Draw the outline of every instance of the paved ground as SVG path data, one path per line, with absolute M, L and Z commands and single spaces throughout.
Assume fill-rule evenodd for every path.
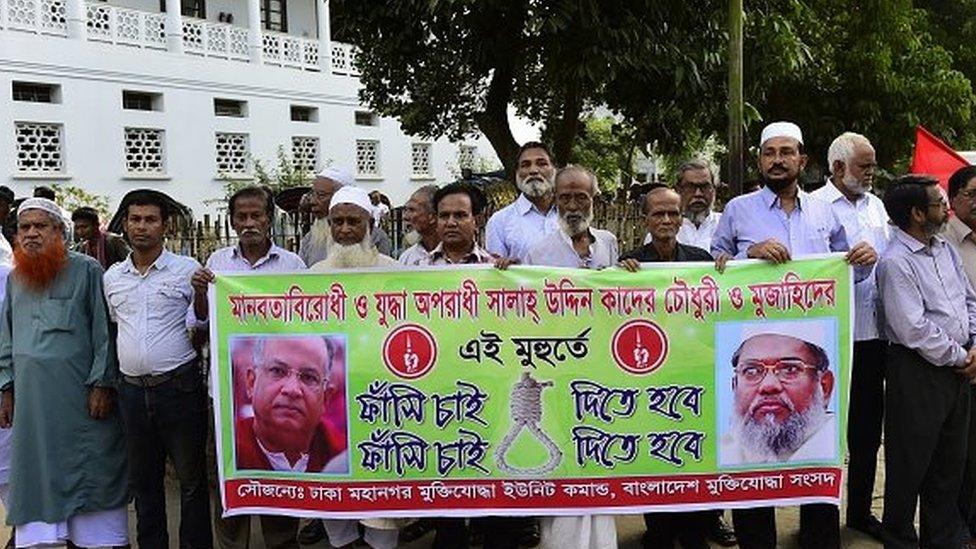
M 617 516 L 617 526 L 620 549 L 639 549 L 641 536 L 644 530 L 644 526 L 640 516 Z M 782 508 L 777 511 L 777 520 L 779 536 L 779 546 L 786 549 L 798 547 L 795 540 L 798 528 L 798 508 Z M 860 533 L 842 529 L 842 544 L 844 548 L 862 549 L 882 547 L 879 543 Z M 178 516 L 178 493 L 175 486 L 168 486 L 169 515 L 171 547 L 177 548 L 176 539 Z M 874 503 L 874 512 L 880 519 L 882 502 L 883 468 L 879 459 L 879 473 L 875 488 Z M 433 534 L 408 545 L 402 545 L 403 549 L 428 549 Z M 257 549 L 263 547 L 263 543 L 257 533 L 260 526 L 254 524 L 251 547 Z M 135 514 L 130 505 L 130 530 L 134 541 Z M 9 528 L 0 524 L 0 540 L 6 540 L 9 536 Z M 327 549 L 331 547 L 328 543 L 323 542 L 312 547 L 316 549 Z M 4 516 L 0 509 L 0 517 Z

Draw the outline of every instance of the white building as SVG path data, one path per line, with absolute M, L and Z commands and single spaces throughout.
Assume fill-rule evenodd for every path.
M 0 179 L 22 197 L 39 184 L 66 183 L 108 197 L 113 206 L 131 188 L 150 187 L 167 192 L 199 213 L 215 211 L 203 201 L 222 196 L 225 177 L 248 178 L 252 169 L 249 156 L 273 167 L 279 146 L 314 171 L 328 163 L 348 169 L 363 187 L 383 191 L 398 205 L 418 186 L 454 179 L 460 167 L 477 155 L 494 156 L 490 145 L 481 137 L 462 144 L 413 138 L 402 133 L 396 120 L 376 117 L 358 104 L 359 81 L 353 63 L 354 48 L 330 40 L 328 0 L 181 0 L 14 0 L 0 1 Z

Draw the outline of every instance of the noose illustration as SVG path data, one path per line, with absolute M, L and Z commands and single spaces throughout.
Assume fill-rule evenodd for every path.
M 650 357 L 650 353 L 648 349 L 642 345 L 640 334 L 637 330 L 636 343 L 633 353 L 635 364 L 637 369 L 644 369 L 648 364 Z
M 525 476 L 543 475 L 550 472 L 558 465 L 562 458 L 562 452 L 540 426 L 542 418 L 542 389 L 553 385 L 552 381 L 540 382 L 530 376 L 530 372 L 523 372 L 521 380 L 515 384 L 511 392 L 510 413 L 512 421 L 511 427 L 495 451 L 494 456 L 499 469 L 509 474 Z M 547 449 L 549 456 L 548 462 L 540 466 L 529 468 L 516 467 L 508 463 L 506 459 L 506 454 L 515 440 L 523 429 L 528 429 Z

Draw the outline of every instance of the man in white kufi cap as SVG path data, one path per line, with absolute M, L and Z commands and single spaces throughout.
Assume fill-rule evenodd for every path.
M 334 242 L 327 258 L 310 267 L 311 271 L 326 272 L 347 269 L 382 267 L 389 269 L 398 269 L 402 266 L 395 260 L 379 252 L 371 240 L 370 234 L 373 228 L 372 204 L 366 191 L 356 186 L 345 186 L 334 192 L 328 210 L 331 235 Z M 363 540 L 374 549 L 391 549 L 397 546 L 398 529 L 405 521 L 393 519 L 369 519 L 361 521 L 364 526 Z M 354 520 L 323 520 L 331 546 L 344 547 L 360 538 L 358 522 Z M 319 523 L 313 521 L 305 530 L 309 530 Z
M 833 252 L 847 252 L 846 260 L 855 267 L 855 280 L 859 281 L 869 276 L 878 257 L 874 249 L 864 241 L 850 248 L 844 227 L 828 204 L 811 196 L 800 188 L 799 179 L 807 160 L 802 131 L 793 122 L 774 122 L 763 129 L 760 137 L 758 166 L 763 188 L 755 192 L 733 198 L 727 205 L 712 240 L 711 251 L 720 270 L 729 259 L 757 258 L 776 263 L 784 263 L 798 257 Z M 831 548 L 840 546 L 838 507 L 828 504 L 808 504 L 801 506 L 799 543 L 802 548 Z M 773 547 L 777 546 L 774 512 L 771 508 L 734 510 L 733 515 L 737 537 L 742 547 Z
M 312 226 L 300 241 L 299 255 L 307 265 L 313 265 L 327 258 L 333 243 L 328 218 L 329 205 L 333 195 L 341 188 L 354 185 L 354 178 L 348 171 L 337 167 L 327 167 L 320 171 L 312 182 L 312 187 L 307 196 L 309 208 L 314 218 Z M 389 254 L 392 246 L 389 236 L 378 226 L 371 233 L 372 241 L 382 253 Z
M 0 325 L 0 428 L 14 426 L 7 521 L 15 527 L 17 547 L 68 543 L 68 547 L 123 546 L 128 543 L 126 504 L 128 500 L 125 443 L 121 420 L 113 405 L 119 373 L 103 292 L 101 267 L 95 259 L 66 250 L 65 235 L 67 223 L 61 210 L 52 200 L 30 197 L 18 207 L 18 245 Z

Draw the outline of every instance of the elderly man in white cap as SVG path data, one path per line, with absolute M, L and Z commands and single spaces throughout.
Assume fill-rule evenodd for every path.
M 102 268 L 93 258 L 67 251 L 65 240 L 66 221 L 59 206 L 45 198 L 28 198 L 18 209 L 18 248 L 0 323 L 0 429 L 14 425 L 8 516 L 8 523 L 15 526 L 17 547 L 66 543 L 70 547 L 123 546 L 128 544 L 126 504 L 128 500 L 125 438 L 120 417 L 113 405 L 119 372 L 103 294 Z
M 299 254 L 305 264 L 310 266 L 326 259 L 333 244 L 328 217 L 330 202 L 333 196 L 340 188 L 354 185 L 353 176 L 346 171 L 340 168 L 329 167 L 321 171 L 312 182 L 312 188 L 308 195 L 310 210 L 314 217 L 313 225 L 300 241 Z M 391 247 L 390 239 L 382 229 L 376 227 L 371 233 L 372 241 L 382 253 L 389 254 Z
M 727 205 L 712 240 L 711 252 L 721 270 L 728 259 L 757 258 L 776 263 L 784 263 L 795 257 L 829 252 L 846 251 L 849 264 L 855 265 L 855 279 L 860 280 L 868 276 L 879 256 L 866 241 L 849 248 L 845 228 L 828 204 L 799 189 L 799 178 L 807 160 L 803 147 L 803 137 L 800 128 L 791 122 L 775 122 L 765 127 L 760 138 L 759 171 L 763 186 L 760 190 L 732 199 Z M 800 546 L 804 548 L 839 547 L 839 513 L 837 507 L 829 504 L 809 504 L 801 506 Z M 733 510 L 733 518 L 740 548 L 772 548 L 777 547 L 774 508 Z
M 381 254 L 371 240 L 371 232 L 373 228 L 373 207 L 367 191 L 353 186 L 344 186 L 334 193 L 329 204 L 328 215 L 333 244 L 327 258 L 310 267 L 310 271 L 327 272 L 344 269 L 377 267 L 400 268 L 400 264 L 389 256 Z M 363 541 L 375 549 L 393 549 L 397 544 L 399 527 L 404 522 L 396 519 L 370 519 L 361 521 L 364 527 Z M 340 548 L 350 546 L 360 538 L 359 526 L 356 520 L 324 520 L 324 529 L 332 546 Z M 303 536 L 307 538 L 317 535 L 321 523 L 314 521 L 303 530 Z
M 333 241 L 327 258 L 312 265 L 310 269 L 314 271 L 325 271 L 339 269 L 399 265 L 397 261 L 379 251 L 372 239 L 372 234 L 375 229 L 373 222 L 373 206 L 367 192 L 359 187 L 345 186 L 334 193 L 329 204 L 328 217 L 331 237 Z

